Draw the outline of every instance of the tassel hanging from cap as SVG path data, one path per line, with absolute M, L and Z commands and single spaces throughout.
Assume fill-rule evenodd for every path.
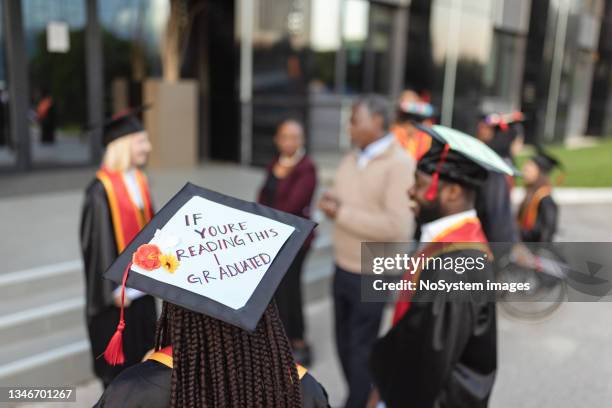
M 431 201 L 435 199 L 437 195 L 439 180 L 439 175 L 442 165 L 445 163 L 450 147 L 448 143 L 446 143 L 440 158 L 436 166 L 436 169 L 432 176 L 432 181 L 424 197 L 429 201 Z
M 113 366 L 125 364 L 125 357 L 123 351 L 123 332 L 125 328 L 124 312 L 125 292 L 127 279 L 132 263 L 130 262 L 126 267 L 123 276 L 121 290 L 121 295 L 120 318 L 115 332 L 109 342 L 106 349 L 103 354 L 107 363 Z

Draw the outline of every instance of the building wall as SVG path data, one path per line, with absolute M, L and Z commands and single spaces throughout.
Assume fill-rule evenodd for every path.
M 442 122 L 470 133 L 480 111 L 490 105 L 524 109 L 527 114 L 526 132 L 529 141 L 563 140 L 572 135 L 608 133 L 611 127 L 607 113 L 610 108 L 610 5 L 602 0 L 376 0 L 274 0 L 186 1 L 190 29 L 185 47 L 182 75 L 199 80 L 199 159 L 223 159 L 263 165 L 274 153 L 272 138 L 277 124 L 287 116 L 303 121 L 307 129 L 309 149 L 315 152 L 339 151 L 349 147 L 345 132 L 348 107 L 358 94 L 375 93 L 394 99 L 402 87 L 412 87 L 427 97 L 440 109 Z M 169 7 L 168 0 L 143 0 L 135 2 L 88 0 L 22 0 L 0 3 L 1 24 L 0 31 L 0 170 L 45 168 L 63 165 L 90 165 L 99 161 L 99 138 L 89 127 L 93 111 L 105 116 L 122 107 L 142 103 L 142 79 L 161 76 L 161 40 Z M 47 46 L 47 27 L 51 20 L 65 21 L 70 45 L 66 52 L 51 52 Z M 53 97 L 53 143 L 43 143 L 43 122 L 35 115 L 46 93 Z M 100 61 L 91 57 L 92 41 L 99 41 Z M 89 86 L 98 80 L 91 75 L 103 76 L 101 87 Z

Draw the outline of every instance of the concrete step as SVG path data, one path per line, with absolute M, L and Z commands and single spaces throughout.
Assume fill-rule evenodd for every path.
M 21 271 L 0 274 L 0 343 L 2 347 L 0 351 L 0 385 L 58 385 L 75 384 L 92 377 L 90 365 L 89 346 L 85 329 L 82 265 L 80 261 L 72 261 Z
M 0 344 L 9 345 L 13 342 L 19 342 L 22 338 L 41 337 L 56 331 L 83 325 L 83 312 L 84 308 L 82 274 L 80 270 L 80 261 L 62 263 L 28 270 L 8 273 L 0 275 Z
M 40 306 L 23 309 L 17 312 L 0 316 L 0 344 L 7 346 L 22 342 L 24 338 L 39 338 L 60 331 L 78 326 L 84 325 L 84 309 L 85 303 L 82 296 L 73 296 L 51 303 L 40 303 Z
M 14 296 L 10 294 L 10 290 L 0 286 L 0 319 L 5 316 L 21 313 L 33 309 L 39 309 L 44 306 L 74 298 L 84 298 L 84 289 L 81 282 L 71 282 L 65 285 L 52 283 L 44 290 L 35 291 L 19 296 Z M 22 285 L 27 287 L 27 282 Z
M 0 351 L 0 385 L 62 385 L 79 383 L 92 377 L 90 364 L 89 345 L 87 340 L 84 327 L 82 326 L 58 331 L 42 337 L 24 338 L 22 342 L 4 347 Z
M 57 348 L 86 339 L 86 331 L 83 324 L 79 324 L 72 327 L 61 330 L 57 330 L 50 334 L 43 336 L 37 336 L 28 338 L 24 337 L 20 342 L 8 345 L 4 345 L 0 350 L 0 373 L 3 373 L 4 366 L 12 364 L 13 362 Z
M 10 272 L 0 274 L 0 315 L 8 312 L 6 308 L 13 304 L 33 295 L 48 293 L 61 288 L 83 286 L 83 281 L 82 264 L 80 260 L 74 260 L 20 271 Z

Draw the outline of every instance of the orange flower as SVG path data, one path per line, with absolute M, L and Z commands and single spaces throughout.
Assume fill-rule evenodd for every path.
M 147 271 L 151 271 L 159 268 L 161 264 L 159 257 L 161 253 L 160 249 L 154 244 L 142 244 L 133 255 L 132 263 L 136 265 Z

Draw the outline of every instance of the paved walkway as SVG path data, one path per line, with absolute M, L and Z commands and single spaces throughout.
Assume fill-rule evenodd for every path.
M 0 179 L 0 191 L 13 191 L 13 196 L 0 197 L 0 225 L 3 231 L 10 232 L 10 239 L 4 238 L 0 247 L 0 257 L 3 261 L 0 267 L 0 273 L 11 272 L 44 265 L 80 259 L 78 237 L 79 221 L 84 189 L 95 173 L 90 169 L 82 169 L 48 174 L 38 173 L 38 178 L 33 174 Z M 262 170 L 231 165 L 218 164 L 189 170 L 171 170 L 151 172 L 150 176 L 153 199 L 157 209 L 162 206 L 188 181 L 237 197 L 249 200 L 254 199 L 256 190 L 262 181 L 263 174 Z M 41 194 L 34 194 L 36 185 L 40 185 Z
M 612 312 L 612 303 L 594 304 L 572 303 L 563 305 L 550 319 L 539 323 L 528 323 L 509 319 L 501 314 L 499 321 L 499 370 L 490 408 L 567 408 L 607 407 L 612 399 L 612 387 L 609 380 L 612 376 L 612 351 L 609 346 L 612 336 L 612 325 L 607 323 Z M 316 361 L 310 371 L 326 388 L 330 395 L 332 407 L 339 407 L 343 400 L 345 390 L 333 346 L 331 333 L 332 323 L 332 306 L 329 298 L 308 305 L 307 313 L 312 342 L 314 346 Z M 77 403 L 64 405 L 71 408 L 90 407 L 99 398 L 101 387 L 98 382 L 92 381 L 77 388 Z M 56 403 L 19 405 L 20 408 L 57 408 L 62 406 Z

